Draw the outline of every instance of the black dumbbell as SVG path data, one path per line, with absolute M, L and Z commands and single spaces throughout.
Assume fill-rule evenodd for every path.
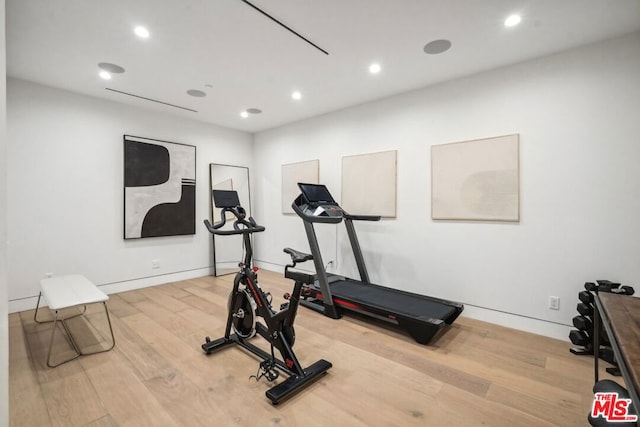
M 575 316 L 573 319 L 573 326 L 582 331 L 592 331 L 593 329 L 593 325 L 592 321 L 588 318 L 584 316 Z
M 585 331 L 577 330 L 571 330 L 569 336 L 569 337 L 571 341 L 574 345 L 585 346 L 589 345 L 591 342 L 591 340 L 589 336 Z
M 593 314 L 593 307 L 591 304 L 587 304 L 580 302 L 577 305 L 577 310 L 581 315 L 586 316 L 592 316 Z
M 598 287 L 595 283 L 591 282 L 585 282 L 584 286 L 587 291 L 591 291 L 593 292 L 597 291 L 597 287 Z
M 617 362 L 613 351 L 611 347 L 601 347 L 599 353 L 599 357 L 603 360 L 613 365 L 617 366 Z
M 597 290 L 599 292 L 613 292 L 611 291 L 620 287 L 620 283 L 618 283 L 612 282 L 608 280 L 597 280 L 598 287 Z
M 613 288 L 612 293 L 614 293 L 624 295 L 633 295 L 635 292 L 633 287 L 629 286 L 621 286 L 620 288 L 614 289 Z
M 589 304 L 593 303 L 593 295 L 591 292 L 587 291 L 582 291 L 578 293 L 579 300 L 586 304 Z

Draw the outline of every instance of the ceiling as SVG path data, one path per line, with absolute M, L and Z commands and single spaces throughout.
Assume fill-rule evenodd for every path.
M 574 47 L 640 30 L 640 0 L 249 0 L 252 4 L 315 44 L 317 48 L 241 0 L 6 0 L 7 72 L 9 76 L 249 132 L 257 132 L 299 120 Z M 98 76 L 98 62 L 114 63 L 127 70 L 106 82 Z M 425 54 L 424 44 L 437 39 L 449 39 L 453 46 L 441 55 Z M 502 24 L 511 13 L 521 14 L 522 23 L 509 29 Z M 149 39 L 139 39 L 132 30 L 142 24 L 150 31 Z M 373 76 L 367 69 L 372 62 L 381 64 L 381 72 Z M 252 107 L 263 111 L 241 118 L 240 112 Z M 192 97 L 185 92 L 195 89 L 206 93 L 205 97 Z M 292 91 L 301 91 L 302 99 L 292 100 Z

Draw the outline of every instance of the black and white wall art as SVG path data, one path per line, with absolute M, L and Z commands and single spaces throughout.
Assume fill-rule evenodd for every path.
M 194 146 L 132 136 L 124 134 L 124 239 L 133 239 L 151 237 L 195 234 L 195 191 L 196 147 Z

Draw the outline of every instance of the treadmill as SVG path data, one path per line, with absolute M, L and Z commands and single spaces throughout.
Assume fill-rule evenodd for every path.
M 302 183 L 298 183 L 301 193 L 292 203 L 292 207 L 298 216 L 302 218 L 312 254 L 316 272 L 313 283 L 303 290 L 301 304 L 334 319 L 340 319 L 345 310 L 355 312 L 396 325 L 410 334 L 418 343 L 427 344 L 444 332 L 447 325 L 451 325 L 463 311 L 463 305 L 459 303 L 385 287 L 370 282 L 354 226 L 353 221 L 379 221 L 381 216 L 351 215 L 344 211 L 333 198 L 325 185 Z M 358 280 L 326 272 L 314 228 L 314 223 L 335 224 L 344 222 L 360 276 Z

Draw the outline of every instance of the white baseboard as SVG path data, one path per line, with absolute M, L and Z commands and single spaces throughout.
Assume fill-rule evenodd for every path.
M 171 273 L 111 283 L 103 284 L 97 284 L 100 290 L 108 294 L 123 292 L 158 285 L 205 276 L 213 274 L 213 267 L 192 270 L 181 272 Z M 28 310 L 34 309 L 36 306 L 38 295 L 31 297 L 23 298 L 16 300 L 9 300 L 9 313 L 13 313 Z
M 569 342 L 568 336 L 572 327 L 560 324 L 518 315 L 493 310 L 475 306 L 465 305 L 464 310 L 461 316 L 483 321 L 519 330 L 549 337 Z
M 572 327 L 556 323 L 514 314 L 507 313 L 481 307 L 473 306 L 466 304 L 461 316 L 483 321 L 523 331 L 553 338 L 569 342 L 568 336 Z M 284 268 L 280 265 L 263 261 L 256 261 L 257 266 L 266 270 L 277 272 L 283 272 Z

